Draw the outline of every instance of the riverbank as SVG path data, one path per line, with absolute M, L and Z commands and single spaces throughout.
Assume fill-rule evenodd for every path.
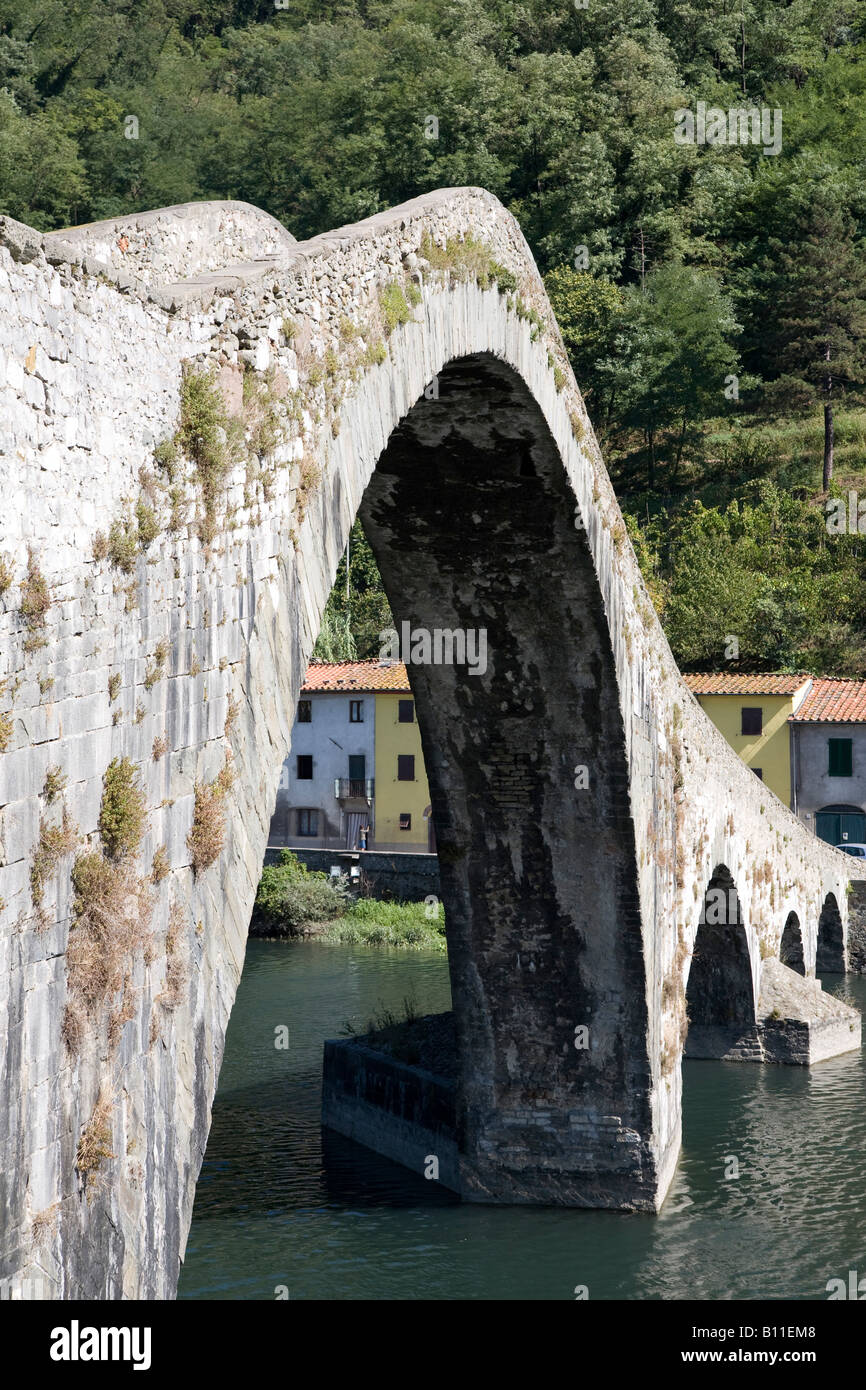
M 350 945 L 383 946 L 403 949 L 447 953 L 447 948 L 441 904 L 432 922 L 425 914 L 428 909 L 425 903 L 400 904 L 379 902 L 372 899 L 361 899 L 341 917 L 324 922 L 308 922 L 296 929 L 279 931 L 271 924 L 250 924 L 250 936 L 264 940 L 305 940 L 327 945 Z
M 332 879 L 326 874 L 308 870 L 290 850 L 283 850 L 277 864 L 266 866 L 262 874 L 250 928 L 250 936 L 266 940 L 301 939 L 334 945 L 388 946 L 402 949 L 446 952 L 444 909 L 438 898 L 431 894 L 423 902 L 399 902 L 352 896 L 344 879 Z

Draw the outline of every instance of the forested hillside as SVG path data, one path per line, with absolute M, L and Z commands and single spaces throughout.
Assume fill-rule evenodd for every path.
M 865 535 L 827 531 L 826 493 L 866 493 L 866 10 L 860 0 L 587 0 L 350 0 L 0 0 L 0 211 L 45 229 L 193 199 L 241 197 L 272 212 L 299 238 L 358 219 L 439 185 L 480 184 L 497 194 L 519 219 L 541 268 L 668 636 L 683 666 L 719 666 L 736 635 L 740 666 L 866 673 Z M 322 638 L 331 653 L 353 637 L 362 654 L 376 647 L 374 628 L 388 614 L 371 558 L 359 538 L 347 628 L 343 584 L 336 590 Z M 678 110 L 757 107 L 778 115 L 779 143 L 685 143 L 675 138 Z

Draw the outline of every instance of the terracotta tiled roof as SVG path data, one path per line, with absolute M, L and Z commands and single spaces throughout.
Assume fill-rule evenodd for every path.
M 797 722 L 825 722 L 829 723 L 866 722 L 866 680 L 816 678 L 810 691 L 794 715 L 788 717 Z
M 385 662 L 374 658 L 369 660 L 337 662 L 312 661 L 308 667 L 301 693 L 330 692 L 365 692 L 388 691 L 411 693 L 405 665 L 400 662 Z
M 745 674 L 730 673 L 699 673 L 695 674 L 684 674 L 683 679 L 695 695 L 794 695 L 812 679 L 806 672 L 791 675 L 771 673 Z

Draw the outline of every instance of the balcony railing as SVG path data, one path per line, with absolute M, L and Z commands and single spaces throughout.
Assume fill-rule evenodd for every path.
M 335 780 L 335 797 L 340 800 L 357 798 L 372 801 L 374 797 L 374 779 L 361 779 L 339 778 Z

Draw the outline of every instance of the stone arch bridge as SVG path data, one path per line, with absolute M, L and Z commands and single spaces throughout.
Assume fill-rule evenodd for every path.
M 443 190 L 300 245 L 268 216 L 242 203 L 190 205 L 47 235 L 0 218 L 0 277 L 3 497 L 0 527 L 0 1166 L 4 1228 L 0 1278 L 30 1281 L 57 1297 L 173 1296 L 280 769 L 288 752 L 296 698 L 348 532 L 359 510 L 377 555 L 399 626 L 486 631 L 486 668 L 418 664 L 411 669 L 436 820 L 460 1056 L 461 1181 L 467 1198 L 657 1210 L 678 1158 L 687 987 L 694 1055 L 813 1059 L 859 1041 L 859 1016 L 820 997 L 814 963 L 845 968 L 848 861 L 815 839 L 734 755 L 684 687 L 653 610 L 535 264 L 515 220 L 484 190 Z M 721 888 L 728 915 L 704 909 L 706 890 Z

